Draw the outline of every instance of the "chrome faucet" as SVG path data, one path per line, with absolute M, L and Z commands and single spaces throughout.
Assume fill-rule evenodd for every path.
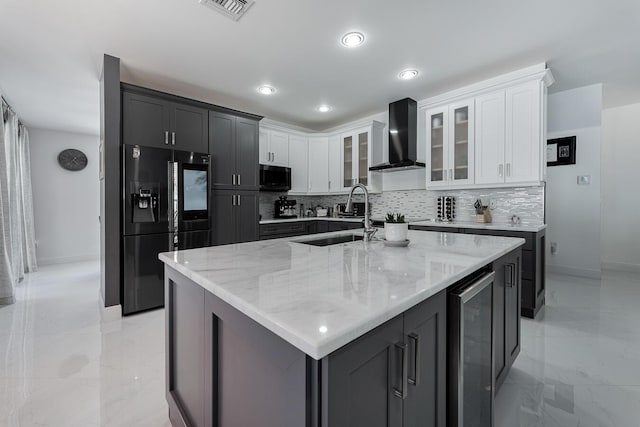
M 376 233 L 378 228 L 373 227 L 370 220 L 369 205 L 369 193 L 365 185 L 359 183 L 353 186 L 350 191 L 344 213 L 352 213 L 352 199 L 354 191 L 358 188 L 360 188 L 363 190 L 365 197 L 365 206 L 364 229 L 364 235 L 365 241 L 371 241 Z

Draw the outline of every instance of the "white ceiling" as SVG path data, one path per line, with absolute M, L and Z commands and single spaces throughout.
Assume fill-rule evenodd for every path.
M 99 132 L 99 76 L 103 52 L 122 58 L 122 80 L 262 115 L 317 131 L 384 110 L 389 102 L 408 96 L 418 100 L 460 86 L 540 62 L 547 62 L 557 80 L 550 90 L 554 92 L 603 81 L 605 107 L 640 102 L 640 2 L 636 0 L 547 0 L 525 1 L 503 0 L 410 0 L 400 1 L 344 0 L 258 0 L 239 22 L 234 22 L 192 0 L 0 0 L 0 90 L 27 125 L 95 134 Z M 340 37 L 351 29 L 366 33 L 366 43 L 358 49 L 346 49 L 339 44 Z M 398 81 L 397 73 L 408 66 L 420 69 L 421 75 L 413 81 Z M 268 98 L 255 92 L 259 84 L 271 84 L 279 90 Z M 314 110 L 322 103 L 333 105 L 333 111 L 324 115 Z

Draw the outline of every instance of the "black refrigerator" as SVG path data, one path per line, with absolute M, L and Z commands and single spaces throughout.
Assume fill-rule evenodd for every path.
M 144 147 L 135 145 L 124 145 L 123 150 L 123 175 L 122 252 L 123 256 L 122 289 L 122 312 L 126 315 L 164 306 L 164 264 L 158 260 L 158 253 L 210 246 L 211 210 L 209 192 L 211 177 L 209 155 L 161 148 Z

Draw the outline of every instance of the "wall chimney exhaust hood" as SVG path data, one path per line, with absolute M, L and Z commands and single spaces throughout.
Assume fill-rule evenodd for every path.
M 373 166 L 368 169 L 372 171 L 389 172 L 412 169 L 425 168 L 425 163 L 416 161 L 417 155 L 417 102 L 409 97 L 389 104 L 389 162 Z

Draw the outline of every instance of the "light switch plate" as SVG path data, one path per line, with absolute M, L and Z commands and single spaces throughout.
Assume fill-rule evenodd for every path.
M 581 175 L 577 177 L 577 184 L 580 185 L 590 185 L 591 183 L 591 176 L 589 175 Z

